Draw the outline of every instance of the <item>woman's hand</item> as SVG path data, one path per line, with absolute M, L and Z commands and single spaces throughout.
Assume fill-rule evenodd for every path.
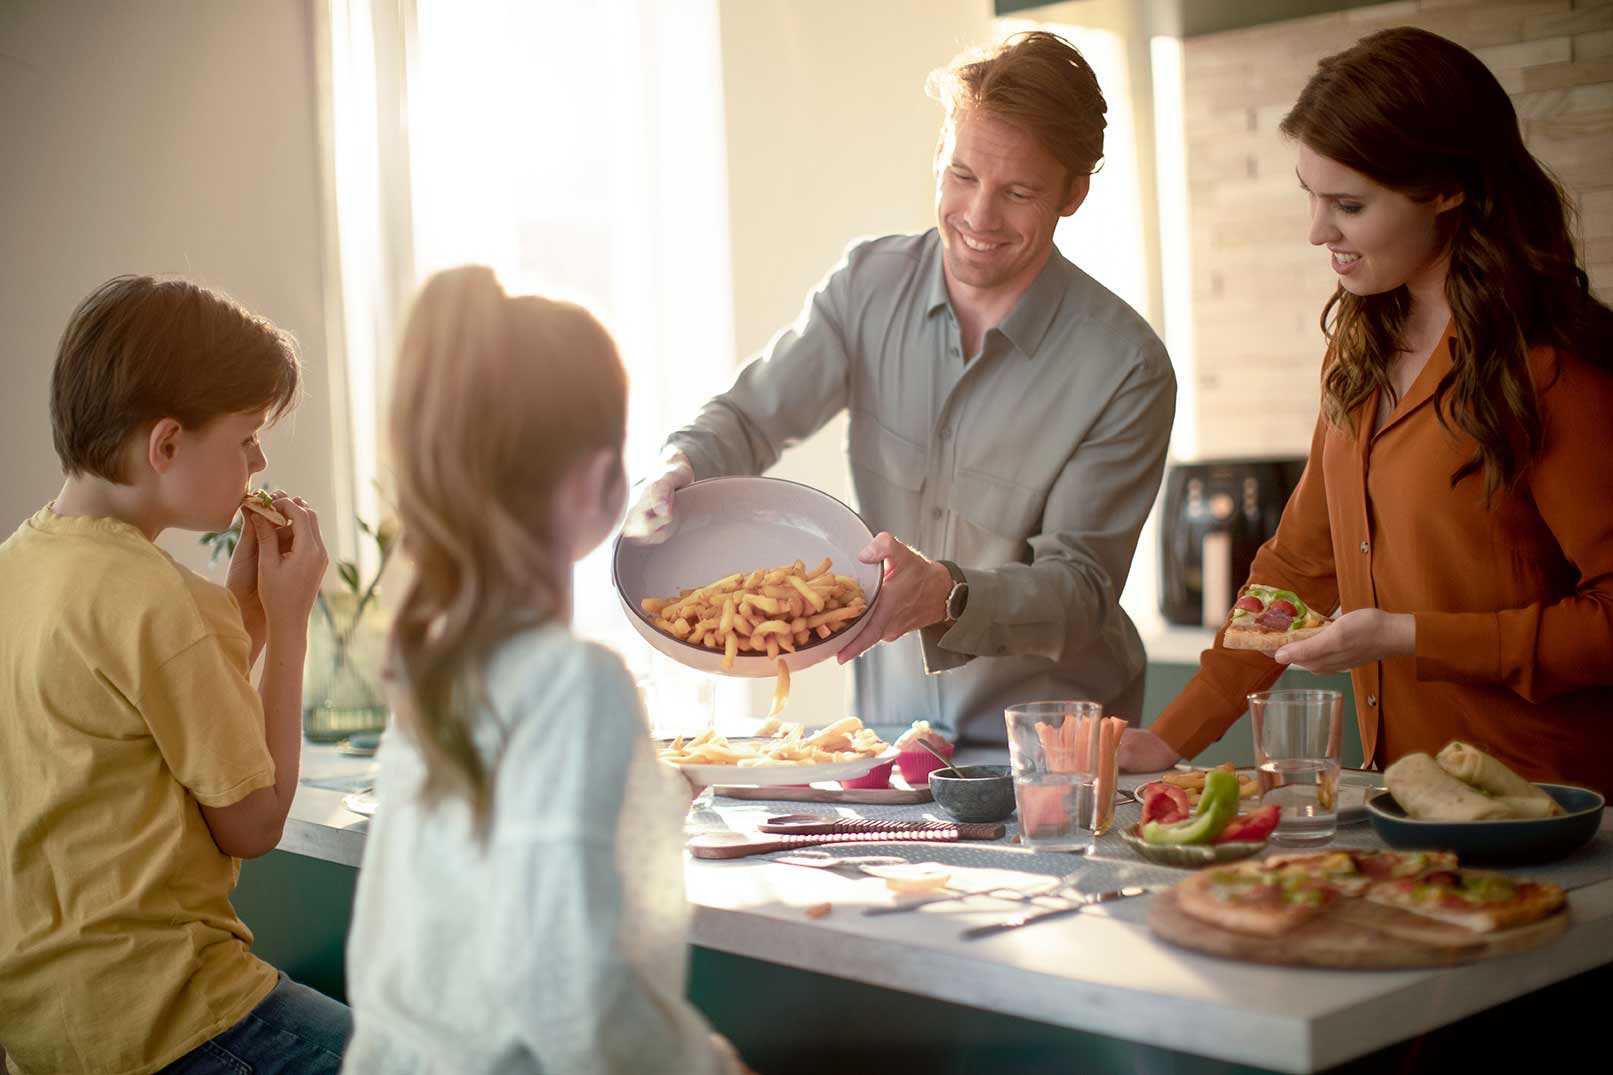
M 1157 772 L 1169 769 L 1181 758 L 1176 750 L 1155 734 L 1139 728 L 1127 728 L 1123 734 L 1117 750 L 1118 770 L 1129 773 L 1146 772 Z
M 1372 607 L 1345 613 L 1314 637 L 1285 645 L 1273 655 L 1279 664 L 1291 665 L 1319 674 L 1338 673 L 1395 656 L 1412 656 L 1415 652 L 1415 620 L 1411 613 L 1389 613 Z

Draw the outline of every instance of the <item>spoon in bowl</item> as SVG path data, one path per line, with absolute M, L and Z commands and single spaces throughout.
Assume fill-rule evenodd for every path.
M 915 741 L 937 759 L 942 762 L 945 767 L 950 770 L 953 776 L 959 779 L 969 779 L 953 765 L 949 758 L 942 754 L 925 739 L 920 738 Z

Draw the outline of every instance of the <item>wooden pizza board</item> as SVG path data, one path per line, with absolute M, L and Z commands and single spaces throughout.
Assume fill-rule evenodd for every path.
M 1283 965 L 1357 969 L 1401 969 L 1452 965 L 1525 951 L 1555 940 L 1568 926 L 1567 908 L 1541 921 L 1486 935 L 1359 899 L 1340 899 L 1323 914 L 1280 937 L 1271 938 L 1235 932 L 1195 919 L 1181 910 L 1173 889 L 1154 895 L 1148 923 L 1156 935 L 1176 945 L 1229 959 Z

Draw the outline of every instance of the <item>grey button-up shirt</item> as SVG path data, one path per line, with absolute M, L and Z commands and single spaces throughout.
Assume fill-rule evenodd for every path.
M 849 410 L 848 450 L 858 510 L 875 531 L 886 530 L 933 558 L 954 560 L 971 587 L 964 616 L 873 648 L 855 663 L 856 715 L 883 732 L 924 718 L 951 734 L 1001 743 L 1006 705 L 1038 699 L 1092 699 L 1135 722 L 1140 716 L 1145 653 L 1136 629 L 1118 605 L 1139 532 L 1157 493 L 1174 413 L 1175 379 L 1165 347 L 1138 313 L 1056 252 L 1004 322 L 986 332 L 980 353 L 966 362 L 943 276 L 939 235 L 933 229 L 917 236 L 893 236 L 855 244 L 809 298 L 799 319 L 741 370 L 732 389 L 708 403 L 693 424 L 668 439 L 689 457 L 696 477 L 760 473 L 844 408 Z

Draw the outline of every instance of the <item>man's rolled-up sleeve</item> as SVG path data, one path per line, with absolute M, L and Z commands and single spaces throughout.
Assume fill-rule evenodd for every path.
M 1111 397 L 1093 428 L 1064 465 L 1047 496 L 1040 531 L 1029 538 L 1032 562 L 1001 565 L 960 565 L 970 588 L 965 613 L 949 627 L 927 629 L 922 635 L 926 671 L 937 672 L 956 667 L 977 656 L 1034 655 L 1058 662 L 1112 633 L 1140 530 L 1152 507 L 1163 470 L 1175 408 L 1175 378 L 1161 348 L 1156 360 L 1140 364 Z
M 730 389 L 707 403 L 692 424 L 670 435 L 667 443 L 688 456 L 696 479 L 736 474 L 758 475 L 771 467 L 785 450 L 816 432 L 846 405 L 851 348 L 847 333 L 852 301 L 853 251 L 810 294 L 798 319 L 774 337 L 759 355 L 744 366 Z

